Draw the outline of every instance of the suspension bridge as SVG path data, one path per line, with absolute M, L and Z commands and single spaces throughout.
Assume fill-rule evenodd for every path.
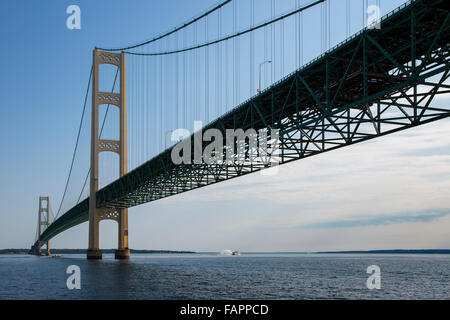
M 47 241 L 66 230 L 89 220 L 89 241 L 88 258 L 99 259 L 102 255 L 99 245 L 99 222 L 106 219 L 118 221 L 119 237 L 116 259 L 128 258 L 128 208 L 280 165 L 445 118 L 450 116 L 450 106 L 437 103 L 437 97 L 448 97 L 450 64 L 449 2 L 445 0 L 411 0 L 367 24 L 370 8 L 367 1 L 292 1 L 292 6 L 279 14 L 274 0 L 258 1 L 258 8 L 253 0 L 228 0 L 220 3 L 176 28 L 147 41 L 123 48 L 95 48 L 80 126 L 81 130 L 89 92 L 92 97 L 90 163 L 80 196 L 62 212 L 80 136 L 79 130 L 71 167 L 62 199 L 56 216 L 50 224 L 49 199 L 40 198 L 39 226 L 46 226 L 42 233 L 40 228 L 30 253 L 39 254 Z M 257 151 L 258 156 L 252 157 L 252 132 L 243 138 L 244 159 L 237 161 L 239 148 L 234 137 L 231 144 L 226 142 L 227 130 L 247 132 L 251 129 L 264 134 L 257 137 L 257 146 L 265 145 L 264 152 Z M 119 155 L 112 167 L 110 180 L 99 185 L 99 170 L 103 165 L 98 156 L 104 151 Z M 104 91 L 99 82 L 102 65 L 113 65 L 116 69 L 112 91 Z M 203 132 L 216 129 L 215 147 L 206 155 L 197 151 L 207 150 L 213 139 L 205 139 Z M 105 138 L 107 113 L 117 112 L 111 131 L 113 137 Z M 191 133 L 167 143 L 167 134 L 182 127 Z M 334 11 L 341 10 L 342 19 L 333 22 Z M 200 119 L 205 125 L 193 127 L 190 123 Z M 186 160 L 179 163 L 173 160 L 174 153 Z M 101 122 L 100 106 L 106 106 Z M 342 27 L 342 35 L 337 35 L 337 26 Z M 255 15 L 265 16 L 259 23 Z M 356 19 L 362 22 L 355 31 Z M 362 12 L 361 20 L 356 11 Z M 89 179 L 89 191 L 85 188 Z

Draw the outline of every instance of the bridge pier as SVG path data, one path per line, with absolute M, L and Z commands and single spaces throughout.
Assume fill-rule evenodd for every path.
M 128 259 L 130 256 L 130 251 L 128 247 L 128 209 L 123 209 L 119 210 L 120 214 L 118 220 L 119 227 L 118 228 L 118 248 L 115 252 L 115 259 Z
M 115 259 L 124 260 L 129 259 L 130 257 L 130 250 L 128 249 L 119 249 L 115 250 Z
M 47 197 L 39 197 L 39 224 L 38 233 L 39 231 L 38 243 L 41 245 L 45 244 L 46 246 L 45 255 L 48 256 L 50 255 L 49 241 L 43 242 L 40 241 L 40 238 L 43 231 L 42 227 L 48 228 L 50 225 L 50 203 L 48 195 Z M 39 255 L 41 255 L 42 254 L 41 247 L 39 247 L 38 250 Z
M 45 244 L 46 248 L 44 252 L 44 255 L 49 256 L 50 252 L 49 241 L 41 241 L 41 236 L 43 232 L 50 226 L 50 204 L 49 197 L 44 197 L 40 196 L 39 199 L 38 223 L 37 238 L 35 244 L 31 248 L 28 253 L 32 255 L 36 255 L 41 256 L 42 254 L 42 246 Z M 45 229 L 42 228 L 45 227 Z
M 115 252 L 115 259 L 128 259 L 130 256 L 130 251 L 128 247 L 128 210 L 125 208 L 103 208 L 98 206 L 96 196 L 98 190 L 99 152 L 114 152 L 118 154 L 120 160 L 119 171 L 119 176 L 124 176 L 127 172 L 127 131 L 126 108 L 126 66 L 125 53 L 116 53 L 101 51 L 95 48 L 93 52 L 92 97 L 91 152 L 90 194 L 89 207 L 89 247 L 87 251 L 87 259 L 102 259 L 102 252 L 99 247 L 99 227 L 100 221 L 108 219 L 118 221 L 118 248 Z M 112 105 L 119 108 L 120 120 L 120 135 L 119 140 L 108 140 L 99 138 L 99 107 L 104 104 Z M 110 64 L 116 66 L 120 71 L 120 93 L 99 92 L 99 64 Z
M 99 249 L 88 249 L 87 252 L 87 259 L 92 260 L 101 260 L 102 258 L 102 251 Z
M 36 255 L 40 256 L 42 255 L 41 250 L 41 248 L 37 246 L 33 245 L 31 249 L 29 250 L 28 254 L 32 255 Z

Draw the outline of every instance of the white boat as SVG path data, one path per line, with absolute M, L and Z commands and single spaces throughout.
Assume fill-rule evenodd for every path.
M 240 252 L 236 250 L 237 251 L 232 251 L 228 249 L 224 250 L 219 254 L 229 256 L 240 255 Z

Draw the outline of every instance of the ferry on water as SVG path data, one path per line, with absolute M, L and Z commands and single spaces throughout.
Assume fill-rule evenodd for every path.
M 236 250 L 237 251 L 233 251 L 226 249 L 227 250 L 223 250 L 221 253 L 221 255 L 232 256 L 240 255 L 240 251 Z

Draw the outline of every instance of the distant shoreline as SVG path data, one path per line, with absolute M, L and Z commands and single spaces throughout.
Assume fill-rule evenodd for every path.
M 158 254 L 191 254 L 197 252 L 191 251 L 184 251 L 162 250 L 148 250 L 130 249 L 131 254 L 135 253 Z M 86 254 L 86 249 L 50 249 L 51 254 Z M 0 254 L 28 254 L 29 249 L 0 249 Z M 109 253 L 113 253 L 116 251 L 113 249 L 102 249 L 102 252 L 107 254 Z
M 241 252 L 244 254 L 294 254 L 450 254 L 450 249 L 395 249 L 393 250 L 369 250 L 365 251 L 361 250 L 339 251 L 304 252 Z M 164 250 L 150 250 L 130 249 L 130 254 L 190 254 L 203 253 L 205 252 L 186 251 Z M 51 254 L 86 254 L 86 249 L 51 249 Z M 0 254 L 28 254 L 29 249 L 0 249 Z M 103 249 L 102 252 L 107 254 L 114 253 L 114 249 Z
M 379 250 L 357 251 L 333 251 L 317 252 L 317 254 L 450 254 L 450 249 L 397 249 L 393 250 Z

